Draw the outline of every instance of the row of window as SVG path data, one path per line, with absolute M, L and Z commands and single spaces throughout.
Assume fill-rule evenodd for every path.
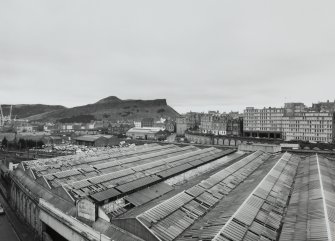
M 294 139 L 299 140 L 308 141 L 312 141 L 327 142 L 332 142 L 332 139 L 331 138 L 319 137 L 295 137 Z

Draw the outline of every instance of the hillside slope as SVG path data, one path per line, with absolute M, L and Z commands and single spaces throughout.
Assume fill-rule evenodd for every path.
M 53 105 L 33 104 L 21 104 L 17 105 L 13 105 L 12 110 L 12 118 L 16 117 L 17 119 L 21 118 L 25 118 L 29 117 L 33 115 L 36 115 L 48 112 L 58 111 L 67 109 L 66 107 L 59 105 Z M 4 113 L 2 114 L 6 115 L 9 115 L 10 109 L 10 105 L 1 105 Z
M 122 119 L 126 120 L 138 120 L 147 117 L 152 117 L 158 120 L 160 117 L 167 118 L 173 118 L 173 119 L 179 115 L 174 109 L 168 106 L 165 99 L 147 100 L 121 100 L 114 96 L 110 96 L 92 104 L 70 108 L 57 110 L 30 116 L 28 119 L 31 120 L 54 121 L 66 118 L 76 117 L 77 116 L 92 115 L 95 119 L 100 120 L 103 118 L 108 118 L 120 120 Z

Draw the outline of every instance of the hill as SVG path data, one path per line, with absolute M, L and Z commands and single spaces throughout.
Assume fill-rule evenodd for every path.
M 165 99 L 147 100 L 122 100 L 114 96 L 110 96 L 95 103 L 71 108 L 65 108 L 57 110 L 48 111 L 44 113 L 39 113 L 28 117 L 27 119 L 31 120 L 52 121 L 57 121 L 61 120 L 63 122 L 67 119 L 71 120 L 72 119 L 79 121 L 83 118 L 83 122 L 87 122 L 89 118 L 99 120 L 106 118 L 121 120 L 138 120 L 147 117 L 152 117 L 158 120 L 160 117 L 167 118 L 174 118 L 179 115 L 173 108 L 168 105 Z
M 22 118 L 26 118 L 35 115 L 41 114 L 43 113 L 57 111 L 66 109 L 66 107 L 59 105 L 53 105 L 33 104 L 21 104 L 19 105 L 13 105 L 12 110 L 12 118 L 16 117 L 17 119 Z M 1 105 L 4 113 L 2 114 L 6 115 L 9 115 L 10 109 L 10 105 Z

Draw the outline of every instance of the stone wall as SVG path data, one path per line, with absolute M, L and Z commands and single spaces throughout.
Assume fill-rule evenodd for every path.
M 13 181 L 11 186 L 10 193 L 10 204 L 15 211 L 16 209 L 16 214 L 30 227 L 31 227 L 36 234 L 41 237 L 42 233 L 42 223 L 39 218 L 39 216 L 40 210 L 38 206 L 38 202 L 30 197 L 28 193 L 27 193 L 14 182 Z

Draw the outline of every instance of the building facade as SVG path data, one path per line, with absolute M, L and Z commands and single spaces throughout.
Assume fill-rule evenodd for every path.
M 134 121 L 134 127 L 139 128 L 141 128 L 142 127 L 141 122 L 142 121 Z
M 244 136 L 248 137 L 275 138 L 283 139 L 288 141 L 291 140 L 296 140 L 316 142 L 334 142 L 334 112 L 316 112 L 309 109 L 301 103 L 287 103 L 284 108 L 270 108 L 256 109 L 252 107 L 247 108 L 244 112 L 243 127 Z
M 210 114 L 206 114 L 201 117 L 201 120 L 200 129 L 202 133 L 207 133 L 217 135 L 226 135 L 227 133 L 228 119 L 229 119 L 227 115 L 222 115 L 214 114 L 216 115 Z
M 282 138 L 282 124 L 284 113 L 284 108 L 271 108 L 256 109 L 253 107 L 247 107 L 244 111 L 243 122 L 243 128 L 244 136 L 249 137 L 255 137 L 276 138 Z
M 127 131 L 126 136 L 132 138 L 132 139 L 149 140 L 157 140 L 162 138 L 162 128 L 154 127 L 144 127 L 138 128 L 134 127 Z
M 322 112 L 335 112 L 335 99 L 334 102 L 330 102 L 329 99 L 327 102 L 323 102 L 315 103 L 312 104 L 312 109 L 313 111 Z
M 227 135 L 240 136 L 244 135 L 243 134 L 243 117 L 234 116 L 230 118 L 229 118 L 227 122 Z
M 182 117 L 177 117 L 176 120 L 176 132 L 178 136 L 183 136 L 188 128 L 187 121 L 185 116 L 180 116 Z
M 185 114 L 187 126 L 187 128 L 195 128 L 199 127 L 201 123 L 201 119 L 204 114 L 202 113 L 193 112 L 189 112 Z
M 187 129 L 198 129 L 201 124 L 201 119 L 204 114 L 202 113 L 193 112 L 189 112 L 185 114 L 176 118 L 176 132 L 178 136 L 184 136 Z
M 104 135 L 85 135 L 83 136 L 79 136 L 74 138 L 74 142 L 78 145 L 91 146 L 99 147 L 112 146 L 118 145 L 120 142 L 120 141 L 117 137 Z
M 134 124 L 122 123 L 110 123 L 108 127 L 108 131 L 110 134 L 117 135 L 126 134 L 126 132 L 130 129 L 134 127 Z
M 334 122 L 334 114 L 331 112 L 301 112 L 296 114 L 292 116 L 283 116 L 283 139 L 288 140 L 296 140 L 318 142 L 333 142 L 334 134 L 333 126 Z
M 165 123 L 165 129 L 170 132 L 172 133 L 176 132 L 176 123 L 173 121 L 167 120 Z
M 141 122 L 141 127 L 154 127 L 154 118 L 143 118 Z

